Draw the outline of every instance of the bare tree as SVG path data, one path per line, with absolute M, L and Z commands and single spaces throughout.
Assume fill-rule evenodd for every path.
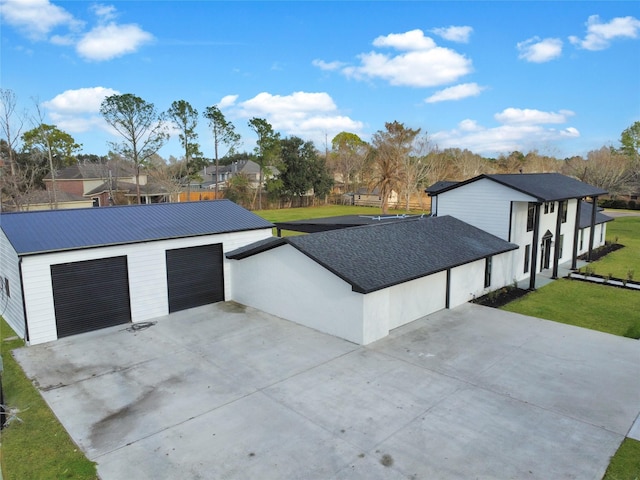
M 2 188 L 4 193 L 12 192 L 10 196 L 15 200 L 15 196 L 19 190 L 19 182 L 18 168 L 15 157 L 18 143 L 26 117 L 26 113 L 16 114 L 16 110 L 17 100 L 15 94 L 12 90 L 0 88 L 0 106 L 2 109 L 0 113 L 0 127 L 2 131 L 3 139 L 6 143 L 2 148 L 3 159 L 7 159 L 10 167 L 10 175 L 2 174 Z
M 611 196 L 622 195 L 629 193 L 633 176 L 633 172 L 628 157 L 619 153 L 610 147 L 604 146 L 598 150 L 588 152 L 586 161 L 579 157 L 574 157 L 568 160 L 565 168 L 565 172 L 585 182 L 608 191 Z
M 389 197 L 394 190 L 398 190 L 402 187 L 407 175 L 407 164 L 411 163 L 410 156 L 414 146 L 414 142 L 421 129 L 408 129 L 401 123 L 395 121 L 385 123 L 385 129 L 374 133 L 372 142 L 374 149 L 374 175 L 371 187 L 380 190 L 382 214 L 388 213 L 388 207 Z

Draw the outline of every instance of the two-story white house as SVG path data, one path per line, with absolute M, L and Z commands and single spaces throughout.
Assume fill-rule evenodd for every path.
M 530 288 L 535 288 L 536 273 L 550 269 L 553 278 L 557 278 L 559 264 L 571 261 L 574 269 L 580 249 L 591 255 L 593 248 L 604 244 L 605 221 L 597 222 L 597 198 L 608 192 L 559 173 L 539 173 L 534 174 L 507 174 L 481 175 L 463 182 L 440 182 L 425 190 L 432 198 L 432 216 L 450 215 L 509 242 L 517 244 L 520 248 L 512 253 L 515 257 L 513 263 L 513 280 L 530 279 Z M 580 222 L 585 205 L 589 211 L 587 216 L 591 220 L 588 229 L 589 239 L 582 239 L 582 249 L 578 248 L 586 225 Z M 592 203 L 584 203 L 585 198 L 590 198 Z

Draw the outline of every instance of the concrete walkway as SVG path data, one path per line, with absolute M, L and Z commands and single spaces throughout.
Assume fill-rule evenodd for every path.
M 390 336 L 365 348 L 229 302 L 171 314 L 147 329 L 133 332 L 117 327 L 15 351 L 16 357 L 77 444 L 97 465 L 102 480 L 196 478 L 209 479 L 458 479 L 462 478 L 599 479 L 640 412 L 640 345 L 638 341 L 469 304 L 453 310 L 445 310 L 393 331 Z

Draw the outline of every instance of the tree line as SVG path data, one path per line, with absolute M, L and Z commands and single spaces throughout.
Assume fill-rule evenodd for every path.
M 16 113 L 16 96 L 11 90 L 0 89 L 1 116 L 2 204 L 19 210 L 32 192 L 44 189 L 44 176 L 49 176 L 55 203 L 57 171 L 75 163 L 103 165 L 113 162 L 128 165 L 134 172 L 138 204 L 141 198 L 139 176 L 142 171 L 171 191 L 187 191 L 187 199 L 192 186 L 202 180 L 200 174 L 208 165 L 215 168 L 215 198 L 222 195 L 252 208 L 263 209 L 264 194 L 269 202 L 296 206 L 303 197 L 325 202 L 332 191 L 337 195 L 352 195 L 361 189 L 377 192 L 381 199 L 383 212 L 387 212 L 389 195 L 394 191 L 407 211 L 415 198 L 420 199 L 426 186 L 441 180 L 463 180 L 485 173 L 507 173 L 560 172 L 607 190 L 613 196 L 637 193 L 640 188 L 640 121 L 621 132 L 620 148 L 605 146 L 586 155 L 560 159 L 533 151 L 526 153 L 516 151 L 494 158 L 483 157 L 466 149 L 454 148 L 439 149 L 421 128 L 410 128 L 397 121 L 389 122 L 366 142 L 353 132 L 341 132 L 321 151 L 311 142 L 295 136 L 282 138 L 264 118 L 251 118 L 247 124 L 257 137 L 253 152 L 238 152 L 241 139 L 234 126 L 215 105 L 204 108 L 202 119 L 207 121 L 214 148 L 212 157 L 203 156 L 196 129 L 201 118 L 198 111 L 186 100 L 174 101 L 166 112 L 158 111 L 153 104 L 133 94 L 120 94 L 106 97 L 100 105 L 100 114 L 117 134 L 118 141 L 110 142 L 108 156 L 79 153 L 82 147 L 70 134 L 46 123 L 37 102 L 32 116 Z M 222 186 L 217 180 L 219 167 L 240 160 L 253 160 L 259 167 L 259 188 L 253 188 L 245 175 L 234 175 Z M 164 160 L 157 153 L 176 133 L 182 147 L 183 157 Z M 32 124 L 29 130 L 24 129 L 28 119 Z

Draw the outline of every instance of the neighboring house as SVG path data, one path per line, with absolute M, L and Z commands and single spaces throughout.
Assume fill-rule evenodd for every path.
M 62 191 L 57 191 L 54 198 L 53 191 L 43 190 L 37 190 L 24 195 L 20 199 L 21 211 L 50 210 L 57 207 L 59 209 L 86 208 L 92 206 L 92 201 L 84 197 Z
M 353 203 L 357 206 L 370 206 L 381 207 L 382 203 L 382 197 L 379 189 L 377 188 L 372 191 L 366 188 L 360 188 L 355 193 L 353 197 Z M 388 207 L 395 208 L 398 204 L 398 193 L 392 189 L 388 197 Z
M 238 261 L 232 265 L 232 298 L 239 302 L 309 327 L 338 336 L 359 344 L 367 344 L 386 336 L 390 330 L 442 309 L 455 307 L 487 292 L 510 284 L 513 256 L 509 253 L 518 247 L 452 217 L 431 218 L 425 216 L 297 236 L 267 239 L 229 253 L 226 258 Z
M 134 171 L 130 166 L 96 164 L 88 163 L 71 165 L 57 172 L 55 176 L 56 191 L 89 198 L 93 206 L 109 206 L 114 204 L 113 198 L 117 195 L 122 195 L 130 205 L 137 202 L 136 180 Z M 142 203 L 156 203 L 169 201 L 167 191 L 161 187 L 148 183 L 148 175 L 142 171 L 139 176 L 142 198 Z M 53 180 L 50 173 L 43 178 L 47 191 L 53 190 Z M 60 201 L 59 208 L 64 208 Z
M 92 190 L 86 192 L 84 196 L 90 198 L 94 207 L 109 206 L 119 203 L 113 199 L 124 198 L 125 202 L 130 205 L 138 203 L 137 195 L 138 189 L 135 183 L 119 181 L 113 179 L 101 184 Z M 140 185 L 140 204 L 146 204 L 171 202 L 171 194 L 164 187 L 151 183 L 145 183 Z
M 206 167 L 203 173 L 204 184 L 208 185 L 209 189 L 215 189 L 216 181 L 219 183 L 218 187 L 223 188 L 230 179 L 239 174 L 246 175 L 252 188 L 257 188 L 259 184 L 260 174 L 260 167 L 257 163 L 250 160 L 236 161 L 229 165 L 219 165 L 218 170 L 218 176 L 216 180 L 216 167 L 213 165 Z M 276 167 L 268 166 L 263 174 L 263 182 L 278 175 L 279 171 Z
M 583 200 L 588 197 L 593 200 L 587 209 L 595 212 L 598 197 L 608 192 L 570 177 L 555 173 L 537 174 L 509 174 L 481 175 L 466 181 L 443 185 L 439 188 L 430 187 L 426 190 L 432 197 L 432 215 L 450 215 L 519 246 L 514 262 L 513 281 L 530 278 L 530 288 L 535 288 L 535 277 L 538 271 L 552 269 L 552 277 L 557 278 L 558 264 L 571 261 L 574 268 L 578 253 L 579 231 Z M 591 234 L 587 242 L 587 253 L 605 241 Z M 590 234 L 596 231 L 590 226 Z
M 579 228 L 577 255 L 579 256 L 588 253 L 588 249 L 591 229 L 591 213 L 592 215 L 591 204 L 587 202 L 581 202 Z M 605 244 L 607 223 L 615 219 L 602 213 L 601 214 L 602 208 L 598 207 L 596 214 L 595 221 L 594 249 Z
M 0 215 L 0 270 L 2 315 L 18 335 L 32 344 L 47 342 L 66 336 L 124 323 L 144 321 L 176 311 L 231 298 L 231 280 L 230 261 L 224 258 L 225 253 L 254 242 L 271 237 L 273 225 L 252 213 L 227 200 L 206 202 L 174 203 L 30 212 L 4 213 Z

